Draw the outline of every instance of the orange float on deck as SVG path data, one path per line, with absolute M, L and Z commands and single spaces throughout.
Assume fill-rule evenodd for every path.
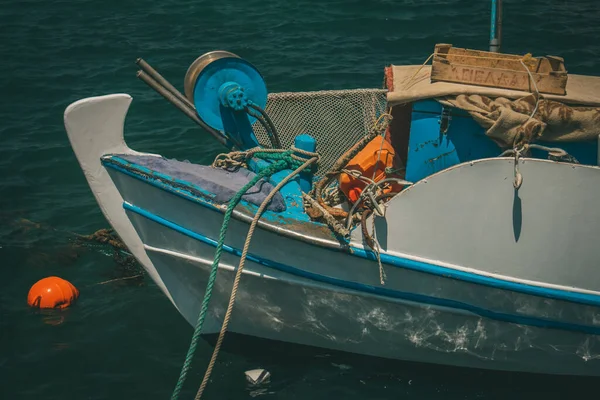
M 33 285 L 30 290 L 28 296 L 28 303 L 31 307 L 42 308 L 66 308 L 76 301 L 79 295 L 79 291 L 70 282 L 58 277 L 52 276 L 40 280 Z
M 381 136 L 377 136 L 370 142 L 349 162 L 345 168 L 349 170 L 357 170 L 364 176 L 370 178 L 374 177 L 373 181 L 378 182 L 386 178 L 385 168 L 396 169 L 395 151 L 391 144 Z M 340 189 L 353 204 L 357 201 L 366 185 L 363 181 L 347 174 L 341 173 L 339 180 L 339 185 Z M 393 192 L 399 192 L 403 187 L 397 184 L 391 184 L 384 193 Z M 392 174 L 389 176 L 394 176 L 397 174 Z

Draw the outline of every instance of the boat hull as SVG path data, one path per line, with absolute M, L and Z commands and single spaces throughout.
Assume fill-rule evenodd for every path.
M 232 332 L 269 339 L 393 359 L 490 369 L 573 375 L 600 375 L 599 336 L 497 321 L 459 310 L 429 305 L 352 290 L 272 269 L 253 261 L 247 261 L 230 326 Z M 200 308 L 214 253 L 214 247 L 166 227 L 139 214 L 132 213 L 131 218 L 139 232 L 152 232 L 153 238 L 163 238 L 161 243 L 146 237 L 152 244 L 145 247 L 148 255 L 168 288 L 177 308 L 190 324 L 195 325 Z M 225 253 L 221 262 L 203 334 L 217 333 L 220 329 L 231 291 L 232 282 L 239 259 L 235 254 Z M 180 247 L 183 242 L 188 249 L 188 255 L 167 248 Z M 326 260 L 319 267 L 327 270 Z
M 381 357 L 480 368 L 574 375 L 600 375 L 600 297 L 592 290 L 567 290 L 556 285 L 535 286 L 504 277 L 493 277 L 492 271 L 472 271 L 423 257 L 428 250 L 419 246 L 419 257 L 392 248 L 397 244 L 407 245 L 402 232 L 391 234 L 399 225 L 410 231 L 407 225 L 388 224 L 388 237 L 383 266 L 387 276 L 385 284 L 381 284 L 378 264 L 357 238 L 345 250 L 331 237 L 313 237 L 304 224 L 280 225 L 281 232 L 261 225 L 255 233 L 231 323 L 231 330 L 236 333 Z M 223 218 L 223 209 L 201 201 L 175 187 L 161 186 L 141 175 L 101 164 L 101 157 L 111 153 L 139 155 L 124 144 L 122 126 L 130 101 L 127 94 L 80 100 L 65 111 L 65 123 L 72 145 L 92 190 L 105 216 L 153 279 L 188 321 L 194 325 L 199 311 Z M 248 221 L 235 217 L 231 222 L 204 333 L 211 334 L 219 331 L 231 288 L 232 279 L 249 226 Z M 410 209 L 405 209 L 401 216 L 408 218 Z M 537 271 L 544 271 L 543 265 L 535 265 Z M 586 248 L 591 258 L 594 249 Z M 408 194 L 420 194 L 414 188 Z M 402 194 L 393 200 L 401 202 Z M 418 197 L 413 204 L 423 203 Z

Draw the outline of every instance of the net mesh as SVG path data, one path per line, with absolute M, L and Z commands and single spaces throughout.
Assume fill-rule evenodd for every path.
M 280 140 L 283 148 L 289 148 L 297 135 L 305 133 L 314 137 L 317 142 L 317 152 L 321 155 L 317 175 L 321 175 L 328 170 L 342 154 L 368 133 L 381 114 L 385 112 L 387 102 L 386 99 L 387 89 L 354 89 L 352 90 L 337 90 L 306 92 L 286 92 L 269 94 L 266 110 L 278 131 Z M 265 147 L 272 147 L 264 128 L 256 121 L 253 127 L 257 138 L 260 144 Z

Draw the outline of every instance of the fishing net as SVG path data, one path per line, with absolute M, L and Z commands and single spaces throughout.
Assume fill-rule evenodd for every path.
M 367 135 L 377 120 L 385 111 L 387 103 L 387 89 L 354 89 L 305 92 L 286 92 L 269 94 L 266 111 L 272 120 L 279 133 L 281 143 L 284 148 L 289 148 L 297 135 L 305 133 L 314 137 L 317 142 L 317 151 L 320 155 L 319 167 L 316 175 L 320 175 L 329 170 L 338 158 L 352 146 L 362 138 Z M 270 147 L 270 142 L 264 128 L 257 122 L 253 127 L 259 143 L 263 146 Z

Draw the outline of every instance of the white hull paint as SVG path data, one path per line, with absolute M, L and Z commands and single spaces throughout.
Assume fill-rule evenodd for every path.
M 600 292 L 600 272 L 598 268 L 600 248 L 595 242 L 600 236 L 600 168 L 538 159 L 522 159 L 519 166 L 523 179 L 522 187 L 516 192 L 513 187 L 514 171 L 514 159 L 495 158 L 476 161 L 447 169 L 418 182 L 390 201 L 385 219 L 394 222 L 378 231 L 381 243 L 388 251 L 411 254 L 471 268 L 489 274 L 497 273 L 541 284 L 560 285 L 567 288 Z M 392 238 L 386 245 L 386 238 Z
M 549 373 L 587 375 L 598 374 L 600 360 L 592 360 L 600 354 L 590 352 L 600 345 L 596 336 L 505 323 L 482 318 L 473 314 L 359 293 L 268 270 L 253 262 L 248 261 L 234 310 L 230 331 L 263 338 L 308 345 L 386 358 L 480 368 Z M 199 252 L 205 251 L 207 258 L 197 257 L 147 246 L 149 256 L 169 287 L 184 316 L 191 324 L 195 323 L 210 270 L 214 248 L 199 243 Z M 224 257 L 217 279 L 204 332 L 215 333 L 219 331 L 229 298 L 235 269 L 239 258 L 229 255 Z
M 528 320 L 545 320 L 600 329 L 600 312 L 597 306 L 536 296 L 386 264 L 387 284 L 381 286 L 376 262 L 258 229 L 250 251 L 257 257 L 307 272 L 309 277 L 268 267 L 264 263 L 248 261 L 232 320 L 231 331 L 248 335 L 389 358 L 483 368 L 577 375 L 600 375 L 600 336 L 584 332 L 543 327 L 488 318 L 456 304 L 467 304 L 498 316 L 507 314 Z M 514 217 L 506 216 L 506 204 L 496 199 L 511 193 L 512 160 L 500 159 L 470 169 L 457 167 L 420 182 L 390 202 L 387 215 L 395 224 L 378 224 L 378 236 L 390 256 L 427 261 L 441 265 L 461 265 L 456 270 L 475 270 L 482 276 L 499 276 L 508 281 L 539 282 L 537 286 L 593 296 L 600 295 L 600 272 L 594 270 L 598 250 L 590 244 L 578 244 L 587 265 L 578 258 L 576 276 L 551 280 L 547 275 L 559 272 L 565 261 L 552 237 L 546 245 L 549 253 L 538 262 L 526 249 L 539 253 L 549 232 L 534 233 L 542 215 L 552 211 L 564 199 L 551 189 L 536 203 L 536 192 L 526 190 L 527 185 L 545 177 L 533 159 L 525 162 L 535 167 L 524 166 L 523 206 L 523 210 L 518 247 L 506 247 L 515 231 Z M 131 98 L 125 94 L 80 100 L 65 111 L 65 123 L 72 146 L 104 215 L 166 295 L 189 322 L 195 323 L 215 248 L 147 217 L 153 214 L 202 237 L 217 238 L 223 215 L 113 170 L 108 175 L 99 158 L 106 153 L 136 154 L 123 143 L 123 123 Z M 228 300 L 234 267 L 238 261 L 236 254 L 224 253 L 205 333 L 217 332 Z M 558 215 L 556 221 L 563 224 L 574 218 L 587 224 L 573 235 L 579 239 L 600 229 L 596 209 L 580 218 L 576 211 Z M 248 228 L 248 223 L 232 219 L 226 243 L 240 250 Z M 485 179 L 477 180 L 466 201 L 459 185 L 470 175 L 493 174 L 495 170 L 503 182 L 487 183 Z M 481 239 L 482 247 L 462 248 L 458 245 L 494 232 L 504 236 L 499 250 L 493 248 L 493 238 Z M 443 304 L 422 304 L 390 294 L 405 293 L 450 301 Z M 574 175 L 575 185 L 590 185 L 600 178 L 597 169 Z M 550 171 L 560 179 L 556 187 L 567 186 L 565 168 L 576 169 L 565 165 L 563 169 Z M 437 193 L 432 182 L 446 174 L 451 178 Z M 527 262 L 506 271 L 506 263 L 524 255 Z M 441 218 L 435 227 L 423 223 L 422 215 L 432 215 Z M 580 202 L 588 211 L 598 187 Z M 124 201 L 145 211 L 148 215 L 122 209 Z M 355 288 L 336 285 L 330 278 L 359 285 Z M 361 287 L 374 288 L 372 293 L 361 291 Z M 536 213 L 533 203 L 545 208 Z M 489 204 L 489 215 L 480 204 Z M 494 256 L 486 258 L 485 251 L 491 251 Z M 569 234 L 558 234 L 562 241 Z

